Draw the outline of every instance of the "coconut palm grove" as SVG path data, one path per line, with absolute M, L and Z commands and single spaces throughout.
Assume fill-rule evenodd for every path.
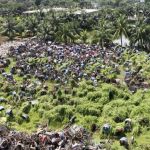
M 0 150 L 127 150 L 150 150 L 150 0 L 0 0 Z

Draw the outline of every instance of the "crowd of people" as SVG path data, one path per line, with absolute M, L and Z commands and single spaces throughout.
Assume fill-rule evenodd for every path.
M 0 141 L 0 149 L 3 150 L 49 150 L 74 150 L 86 149 L 91 150 L 95 150 L 99 148 L 101 146 L 99 145 L 93 145 L 90 140 L 90 136 L 88 132 L 82 127 L 76 125 L 72 125 L 72 126 L 67 127 L 63 130 L 59 132 L 49 131 L 48 132 L 46 128 L 39 128 L 37 132 L 31 135 L 21 132 L 13 131 L 9 131 L 7 127 L 3 126 L 0 126 L 0 134 L 1 132 Z
M 124 49 L 118 47 L 112 46 L 108 48 L 101 49 L 98 45 L 93 45 L 91 46 L 83 44 L 77 44 L 69 45 L 53 43 L 49 43 L 48 45 L 42 44 L 39 42 L 34 41 L 30 41 L 25 44 L 23 44 L 17 47 L 11 47 L 9 52 L 9 56 L 15 60 L 16 64 L 10 68 L 10 72 L 8 73 L 5 72 L 3 68 L 9 65 L 9 60 L 1 57 L 0 60 L 0 66 L 2 75 L 8 80 L 13 83 L 15 83 L 15 79 L 13 77 L 14 74 L 18 74 L 18 75 L 23 77 L 31 75 L 40 80 L 40 81 L 44 81 L 49 80 L 54 81 L 63 85 L 69 83 L 70 80 L 74 80 L 76 82 L 81 81 L 81 79 L 91 80 L 95 86 L 99 80 L 108 83 L 113 83 L 120 84 L 121 81 L 127 85 L 131 91 L 135 92 L 139 88 L 147 88 L 150 86 L 141 75 L 139 72 L 143 68 L 140 66 L 136 66 L 136 70 L 131 70 L 133 63 L 130 61 L 124 62 L 125 71 L 123 69 L 125 76 L 121 80 L 118 76 L 122 70 L 120 66 L 123 60 L 123 55 Z M 108 75 L 112 75 L 112 77 L 108 77 Z M 138 51 L 135 53 L 139 53 Z
M 142 66 L 138 66 L 131 61 L 124 61 L 124 55 L 125 49 L 114 45 L 103 49 L 96 45 L 74 44 L 69 45 L 54 43 L 48 43 L 46 44 L 35 41 L 29 41 L 22 44 L 17 47 L 11 47 L 8 54 L 8 58 L 0 56 L 0 70 L 2 82 L 0 84 L 1 88 L 7 83 L 15 86 L 7 92 L 7 95 L 11 94 L 16 101 L 23 99 L 31 100 L 36 92 L 36 88 L 40 86 L 41 90 L 41 95 L 45 95 L 49 87 L 45 83 L 48 81 L 55 83 L 59 87 L 55 87 L 57 92 L 60 87 L 64 85 L 72 84 L 72 86 L 76 86 L 83 79 L 91 81 L 92 85 L 97 87 L 100 82 L 112 83 L 118 86 L 125 84 L 132 92 L 136 92 L 137 89 L 142 88 L 146 89 L 150 87 L 146 79 L 141 74 Z M 5 134 L 0 137 L 0 149 L 5 150 L 13 149 L 17 150 L 22 149 L 31 149 L 35 150 L 42 149 L 47 149 L 51 150 L 55 149 L 62 150 L 77 150 L 84 149 L 93 150 L 102 149 L 101 145 L 91 145 L 89 139 L 90 135 L 86 132 L 85 136 L 83 136 L 85 129 L 81 127 L 75 126 L 71 126 L 61 132 L 49 132 L 45 131 L 31 135 L 24 134 L 19 132 L 15 132 L 9 131 Z M 130 132 L 131 128 L 130 120 L 126 120 L 125 127 L 120 129 L 116 130 L 116 134 L 124 133 L 125 131 Z M 110 133 L 111 126 L 109 124 L 105 124 L 103 128 L 103 133 L 107 135 Z M 128 148 L 128 141 L 126 137 L 122 137 L 120 140 L 120 144 Z M 7 110 L 7 115 L 13 115 L 12 110 Z M 130 53 L 140 54 L 140 51 L 135 50 Z M 27 119 L 29 115 L 25 114 L 21 118 Z M 8 101 L 1 97 L 0 102 L 6 102 Z M 123 79 L 118 77 L 124 72 Z M 79 137 L 76 136 L 76 132 L 80 133 Z M 34 105 L 35 100 L 29 102 Z M 149 55 L 147 55 L 147 61 L 149 61 Z M 5 108 L 1 106 L 0 111 Z M 21 78 L 19 81 L 16 77 Z M 16 90 L 14 87 L 18 85 Z M 4 129 L 0 131 L 4 132 Z M 133 69 L 134 64 L 134 71 Z
M 106 144 L 107 146 L 111 146 L 112 142 L 113 141 L 108 138 L 107 140 L 101 140 L 100 143 L 96 144 L 92 139 L 91 134 L 84 128 L 80 126 L 73 124 L 75 120 L 75 117 L 72 117 L 70 121 L 64 128 L 64 129 L 58 132 L 54 131 L 49 131 L 47 127 L 39 127 L 35 133 L 29 135 L 29 134 L 13 130 L 9 130 L 6 126 L 0 126 L 0 149 L 3 150 L 54 150 L 102 150 L 106 149 Z M 130 141 L 125 137 L 121 137 L 120 140 L 120 145 L 123 146 L 128 149 L 129 147 L 129 143 L 134 144 L 134 137 L 131 137 Z M 103 134 L 109 137 L 112 128 L 110 124 L 104 124 L 102 130 Z M 131 118 L 130 120 L 129 118 L 125 120 L 125 129 L 127 130 L 131 129 Z M 117 135 L 118 134 L 119 134 L 123 131 L 118 129 Z

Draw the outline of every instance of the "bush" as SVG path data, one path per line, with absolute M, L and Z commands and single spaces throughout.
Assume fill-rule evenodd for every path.
M 109 100 L 113 100 L 115 95 L 115 91 L 114 91 L 110 89 L 109 88 L 109 92 L 108 96 Z
M 113 118 L 114 119 L 117 117 L 121 119 L 122 121 L 128 117 L 128 113 L 127 109 L 126 104 L 124 101 L 120 100 L 114 100 L 116 101 L 112 101 L 108 104 L 104 106 L 102 114 L 106 117 L 108 116 Z
M 48 95 L 46 95 L 38 97 L 38 100 L 43 103 L 44 102 L 52 102 L 52 98 Z
M 48 111 L 52 109 L 54 107 L 50 104 L 52 103 L 46 102 L 45 102 L 41 104 L 40 107 L 41 108 L 46 111 Z
M 139 136 L 142 132 L 142 128 L 138 125 L 137 125 L 133 128 L 133 132 L 132 132 L 134 136 Z
M 89 92 L 87 95 L 88 100 L 96 102 L 102 97 L 102 94 L 98 91 L 94 92 Z
M 76 96 L 77 92 L 76 88 L 75 90 L 74 88 L 72 91 L 72 96 Z
M 148 115 L 147 117 L 143 116 L 141 119 L 140 117 L 138 121 L 140 125 L 140 126 L 147 127 L 149 127 L 150 123 L 150 117 Z
M 25 112 L 23 113 L 28 114 L 31 108 L 31 104 L 24 104 L 22 107 L 22 112 Z
M 142 104 L 134 108 L 133 109 L 131 113 L 131 117 L 134 118 L 136 116 L 140 117 L 141 116 L 142 117 L 146 115 L 148 116 L 150 113 L 150 104 L 146 103 L 147 104 Z
M 9 84 L 4 84 L 2 88 L 2 91 L 6 93 L 7 93 L 11 92 L 15 90 L 15 86 L 13 86 Z
M 49 111 L 46 111 L 43 116 L 43 118 L 47 118 L 49 120 L 50 124 L 59 123 L 63 124 L 63 121 L 66 120 L 67 117 L 68 119 L 74 115 L 74 111 L 73 107 L 66 105 L 60 105 L 55 107 Z
M 61 97 L 62 95 L 62 91 L 59 89 L 57 92 L 58 97 Z
M 101 114 L 101 108 L 98 106 L 100 105 L 94 104 L 87 103 L 87 104 L 78 105 L 76 108 L 76 111 L 82 114 L 83 115 L 100 116 Z
M 72 88 L 75 87 L 77 87 L 78 86 L 76 81 L 72 79 L 70 82 Z
M 95 87 L 91 85 L 88 85 L 87 88 L 88 91 L 91 92 L 95 91 Z
M 41 118 L 42 118 L 45 110 L 41 109 L 38 110 L 39 116 Z
M 78 94 L 79 97 L 85 97 L 87 94 L 87 90 L 85 89 L 86 90 L 79 91 Z
M 75 105 L 76 106 L 82 103 L 82 101 L 86 100 L 84 99 L 85 100 L 79 99 L 74 99 L 76 98 L 72 99 L 71 99 L 66 102 L 66 104 L 71 105 Z
M 93 124 L 97 124 L 97 117 L 93 116 L 81 116 L 79 120 L 79 125 L 80 123 L 83 127 L 83 124 L 85 128 L 90 130 L 92 125 Z
M 126 150 L 124 147 L 120 146 L 119 141 L 118 143 L 116 142 L 112 144 L 114 145 L 111 146 L 111 150 Z
M 15 119 L 18 124 L 21 125 L 23 122 L 23 120 L 21 116 L 21 113 L 19 112 L 16 117 Z

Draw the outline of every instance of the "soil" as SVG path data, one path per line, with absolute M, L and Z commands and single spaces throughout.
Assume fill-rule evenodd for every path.
M 7 56 L 8 51 L 11 46 L 15 47 L 19 47 L 18 46 L 25 43 L 26 39 L 16 39 L 12 41 L 9 41 L 7 37 L 1 37 L 0 35 L 0 56 L 4 56 L 3 57 Z

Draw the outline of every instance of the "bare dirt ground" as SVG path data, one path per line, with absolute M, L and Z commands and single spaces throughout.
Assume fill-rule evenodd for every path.
M 8 51 L 11 46 L 16 47 L 17 47 L 22 44 L 24 44 L 26 40 L 22 39 L 17 39 L 13 41 L 7 41 L 9 40 L 5 37 L 0 37 L 0 56 L 6 57 L 5 56 L 7 55 Z
M 0 45 L 8 40 L 8 38 L 3 36 L 4 37 L 0 36 Z

